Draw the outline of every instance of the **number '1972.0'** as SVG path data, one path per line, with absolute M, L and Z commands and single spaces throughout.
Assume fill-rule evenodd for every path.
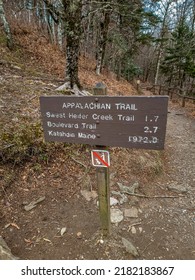
M 147 143 L 155 144 L 159 142 L 159 139 L 158 138 L 153 136 L 149 137 L 145 137 L 144 135 L 144 137 L 140 136 L 129 136 L 129 140 L 128 140 L 129 142 L 138 143 L 144 143 L 149 144 Z

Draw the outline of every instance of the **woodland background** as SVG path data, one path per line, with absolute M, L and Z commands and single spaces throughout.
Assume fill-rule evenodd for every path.
M 158 84 L 177 87 L 179 91 L 190 96 L 195 96 L 194 86 L 195 80 L 195 0 L 136 0 L 132 1 L 126 0 L 101 0 L 97 1 L 89 0 L 59 0 L 55 1 L 51 0 L 0 0 L 0 14 L 1 22 L 7 37 L 7 44 L 10 49 L 16 48 L 13 36 L 15 32 L 25 33 L 30 29 L 36 30 L 46 37 L 51 42 L 63 51 L 66 58 L 65 74 L 64 76 L 65 86 L 71 88 L 82 88 L 78 75 L 78 62 L 81 55 L 96 61 L 95 71 L 99 75 L 103 70 L 115 72 L 118 79 L 123 78 L 129 81 L 135 79 L 139 79 L 143 82 L 149 82 L 156 85 Z

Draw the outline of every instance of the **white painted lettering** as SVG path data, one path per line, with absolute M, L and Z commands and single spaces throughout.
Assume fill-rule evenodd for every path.
M 94 139 L 92 140 L 96 139 L 96 135 L 94 134 L 83 133 L 79 132 L 78 134 L 78 138 L 87 139 Z
M 113 116 L 109 114 L 110 115 L 103 115 L 93 114 L 92 117 L 92 119 L 97 120 L 108 121 L 112 120 L 111 121 L 113 120 Z
M 48 131 L 49 136 L 58 137 L 74 138 L 75 138 L 75 134 L 73 133 L 68 133 L 70 132 L 67 133 L 63 131 Z
M 49 118 L 66 118 L 66 117 L 65 113 L 56 113 L 46 112 L 46 117 Z
M 58 122 L 60 123 L 55 123 L 48 121 L 47 124 L 48 127 L 55 127 L 70 128 L 70 129 L 73 128 L 78 129 L 79 127 L 78 123 L 74 124 L 70 123 L 62 123 Z
M 118 115 L 118 120 L 121 121 L 129 121 L 127 122 L 134 121 L 135 120 L 135 116 L 133 115 L 130 116 Z
M 81 113 L 77 114 L 73 113 L 69 113 L 68 117 L 71 119 L 71 118 L 74 119 L 83 119 L 83 120 L 87 119 L 88 115 L 82 114 Z
M 74 102 L 70 103 L 69 102 L 67 103 L 63 103 L 62 105 L 62 109 L 81 109 L 98 110 L 110 110 L 111 108 L 111 104 L 109 103 L 96 103 L 94 102 L 82 104 L 83 103 L 76 103 L 78 102 L 72 103 Z
M 81 125 L 83 126 L 80 128 L 84 129 L 88 129 L 92 130 L 96 129 L 96 124 L 92 124 L 82 123 Z
M 153 136 L 149 137 L 141 136 L 130 136 L 129 135 L 128 142 L 136 143 L 151 144 L 155 144 L 159 143 L 159 139 L 157 137 Z
M 119 110 L 130 110 L 134 111 L 139 110 L 135 107 L 137 106 L 134 104 L 119 103 L 115 103 L 116 109 Z

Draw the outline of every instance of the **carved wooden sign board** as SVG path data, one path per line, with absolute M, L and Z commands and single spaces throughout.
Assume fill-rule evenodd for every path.
M 156 150 L 160 150 L 164 149 L 164 145 L 166 130 L 167 116 L 168 96 L 134 96 L 124 97 L 94 96 L 77 97 L 73 96 L 40 96 L 41 111 L 45 140 L 47 141 L 75 143 L 105 146 L 148 149 Z

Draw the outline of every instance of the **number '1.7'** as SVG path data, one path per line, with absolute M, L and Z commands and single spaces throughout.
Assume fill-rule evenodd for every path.
M 158 115 L 150 116 L 146 115 L 145 117 L 145 121 L 148 122 L 148 121 L 151 122 L 157 122 L 159 118 L 159 116 Z

